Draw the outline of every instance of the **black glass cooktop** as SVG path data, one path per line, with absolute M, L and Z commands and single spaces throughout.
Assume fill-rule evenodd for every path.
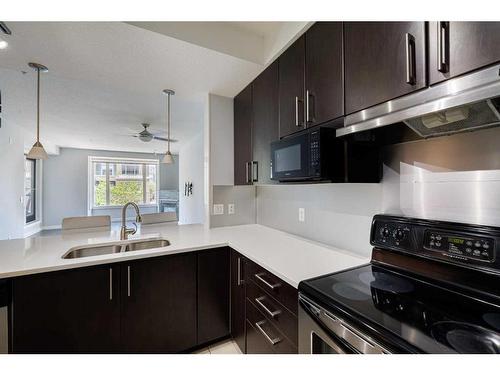
M 376 265 L 368 265 L 362 267 L 306 281 L 299 286 L 300 290 L 327 306 L 336 307 L 359 319 L 380 332 L 387 332 L 422 352 L 435 353 L 500 353 L 500 304 L 496 301 L 487 301 L 432 284 Z

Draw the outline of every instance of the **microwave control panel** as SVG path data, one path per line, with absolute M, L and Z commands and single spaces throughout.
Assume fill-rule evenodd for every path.
M 320 130 L 310 133 L 310 171 L 313 176 L 318 176 L 321 174 L 320 157 Z

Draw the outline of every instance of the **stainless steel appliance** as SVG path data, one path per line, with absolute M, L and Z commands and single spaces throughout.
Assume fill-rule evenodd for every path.
M 335 129 L 324 127 L 316 127 L 290 137 L 284 138 L 278 141 L 271 143 L 271 179 L 282 181 L 333 180 L 338 176 L 342 175 L 342 160 L 343 150 L 342 143 L 336 140 Z
M 411 128 L 422 137 L 427 138 L 500 125 L 500 77 L 499 73 L 500 65 L 495 65 L 467 75 L 451 79 L 407 95 L 346 116 L 344 127 L 337 130 L 337 137 L 403 122 Z
M 305 281 L 299 284 L 299 352 L 304 353 L 500 353 L 500 228 L 380 215 L 376 215 L 372 221 L 371 243 L 374 247 L 370 264 Z

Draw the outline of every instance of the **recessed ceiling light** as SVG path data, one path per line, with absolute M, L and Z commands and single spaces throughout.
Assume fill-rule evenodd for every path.
M 1 40 L 0 38 L 0 49 L 6 49 L 8 46 L 8 42 L 4 40 Z

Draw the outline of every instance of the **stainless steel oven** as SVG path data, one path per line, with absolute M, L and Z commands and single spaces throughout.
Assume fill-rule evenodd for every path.
M 371 338 L 357 329 L 351 324 L 344 319 L 338 317 L 303 295 L 299 295 L 299 353 L 304 354 L 347 354 L 351 353 L 366 354 L 378 354 L 391 353 Z

